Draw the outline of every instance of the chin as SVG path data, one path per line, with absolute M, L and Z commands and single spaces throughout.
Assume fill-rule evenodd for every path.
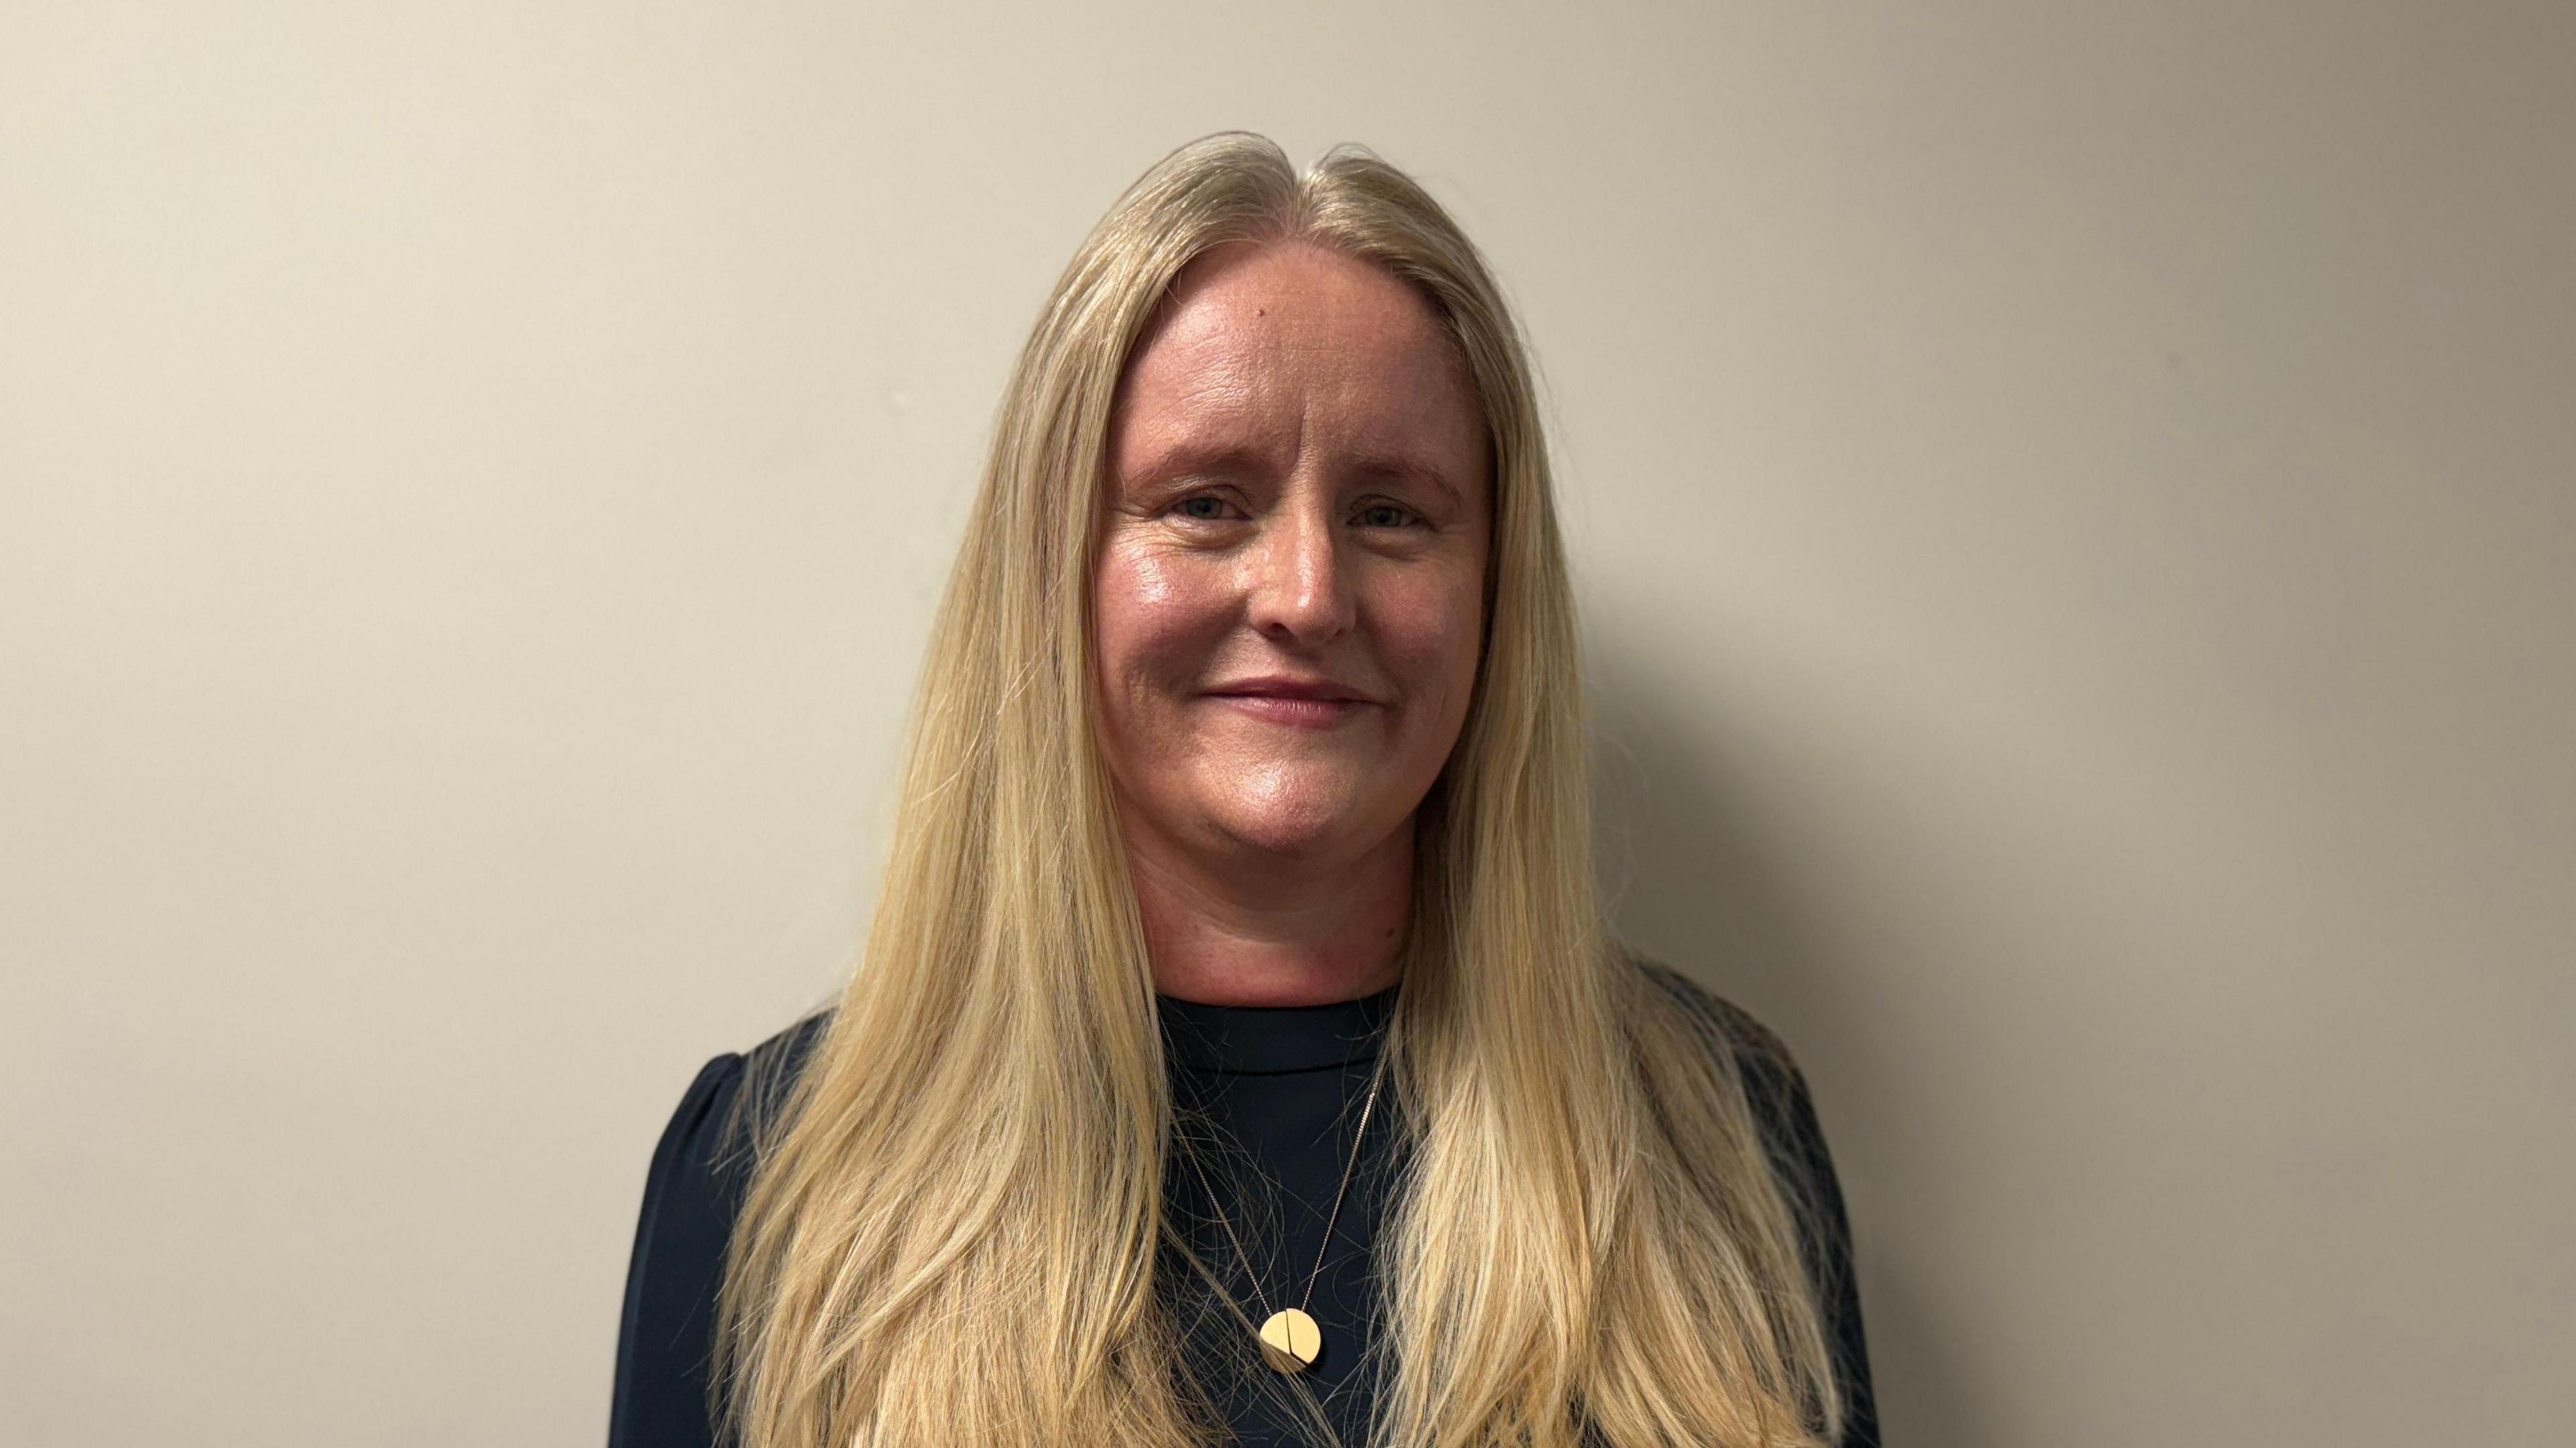
M 1284 864 L 1303 864 L 1333 860 L 1341 853 L 1347 836 L 1339 831 L 1311 832 L 1287 829 L 1270 830 L 1253 828 L 1228 830 L 1229 835 L 1241 846 Z
M 1350 847 L 1367 826 L 1365 802 L 1338 784 L 1276 787 L 1287 782 L 1273 780 L 1273 787 L 1209 802 L 1207 817 L 1222 833 L 1238 843 L 1285 859 L 1300 860 L 1326 856 Z

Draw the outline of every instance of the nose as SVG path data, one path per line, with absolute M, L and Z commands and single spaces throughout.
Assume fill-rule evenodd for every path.
M 1350 629 L 1355 621 L 1355 593 L 1343 575 L 1343 541 L 1325 504 L 1318 500 L 1300 499 L 1291 505 L 1286 499 L 1265 525 L 1251 562 L 1249 613 L 1252 626 L 1276 642 L 1312 645 L 1323 643 Z

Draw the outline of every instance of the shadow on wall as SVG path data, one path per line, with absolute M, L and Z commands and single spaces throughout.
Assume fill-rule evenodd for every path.
M 1870 1016 L 1865 971 L 1835 953 L 1815 924 L 1834 906 L 1830 890 L 1803 888 L 1791 831 L 1763 828 L 1779 811 L 1762 807 L 1749 763 L 1760 751 L 1722 716 L 1681 703 L 1653 667 L 1597 645 L 1590 654 L 1600 868 L 1618 937 L 1751 1011 L 1787 1041 L 1811 1085 L 1855 1222 L 1855 1255 L 1876 1398 L 1890 1448 L 1990 1448 L 1997 1428 L 1953 1353 L 1936 1304 L 1916 1289 L 1928 1276 L 1872 1239 L 1869 1225 L 1902 1208 L 1898 1184 L 1873 1170 L 1869 1142 L 1901 1129 L 1922 1104 L 1870 1046 L 1888 1027 Z

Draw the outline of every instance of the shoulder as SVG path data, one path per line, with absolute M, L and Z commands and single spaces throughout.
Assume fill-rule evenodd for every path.
M 830 1020 L 828 1011 L 809 1016 L 744 1052 L 722 1053 L 705 1062 L 681 1096 L 657 1145 L 648 1189 L 718 1173 L 748 1151 L 791 1091 Z
M 699 1448 L 709 1442 L 708 1383 L 714 1343 L 714 1312 L 732 1232 L 748 1188 L 761 1131 L 786 1099 L 829 1019 L 817 1014 L 744 1052 L 720 1054 L 705 1063 L 684 1090 L 659 1139 L 648 1170 L 625 1290 L 609 1437 L 614 1448 Z
M 720 1253 L 749 1180 L 752 1159 L 760 1138 L 786 1100 L 829 1020 L 828 1014 L 816 1014 L 796 1023 L 745 1052 L 720 1054 L 707 1061 L 684 1090 L 657 1143 L 648 1172 L 638 1244 L 639 1263 L 659 1249 L 696 1259 Z
M 1749 1013 L 1665 965 L 1631 953 L 1629 957 L 1652 986 L 1648 994 L 1676 1005 L 1737 1079 L 1773 1174 L 1793 1217 L 1817 1299 L 1823 1329 L 1841 1389 L 1846 1421 L 1840 1441 L 1847 1448 L 1875 1448 L 1879 1437 L 1846 1208 L 1830 1154 L 1804 1077 L 1783 1041 Z
M 1783 1041 L 1752 1014 L 1667 965 L 1634 951 L 1626 951 L 1625 956 L 1661 998 L 1671 1003 L 1712 1046 L 1732 1057 L 1740 1069 L 1782 1078 L 1803 1088 L 1794 1059 Z
M 784 1110 L 831 1023 L 834 1013 L 827 1008 L 808 1015 L 739 1056 L 738 1082 L 722 1129 L 728 1144 L 747 1151 Z
M 1799 1198 L 1833 1189 L 1830 1159 L 1807 1080 L 1785 1042 L 1752 1014 L 1667 965 L 1631 951 L 1627 956 L 1650 984 L 1649 995 L 1670 1002 L 1709 1049 L 1722 1071 L 1733 1075 L 1783 1187 Z
M 756 1069 L 772 1065 L 792 1071 L 801 1068 L 823 1036 L 836 1012 L 827 1006 L 810 1014 L 768 1038 L 745 1053 L 746 1063 Z

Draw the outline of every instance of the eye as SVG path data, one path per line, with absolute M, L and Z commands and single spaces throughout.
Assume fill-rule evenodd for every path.
M 1226 506 L 1225 500 L 1212 494 L 1199 494 L 1182 499 L 1174 505 L 1175 510 L 1182 516 L 1195 520 L 1208 521 L 1221 519 L 1224 515 Z
M 1381 502 L 1370 505 L 1362 510 L 1359 517 L 1362 526 L 1376 528 L 1398 528 L 1407 526 L 1420 520 L 1410 510 L 1394 504 Z

